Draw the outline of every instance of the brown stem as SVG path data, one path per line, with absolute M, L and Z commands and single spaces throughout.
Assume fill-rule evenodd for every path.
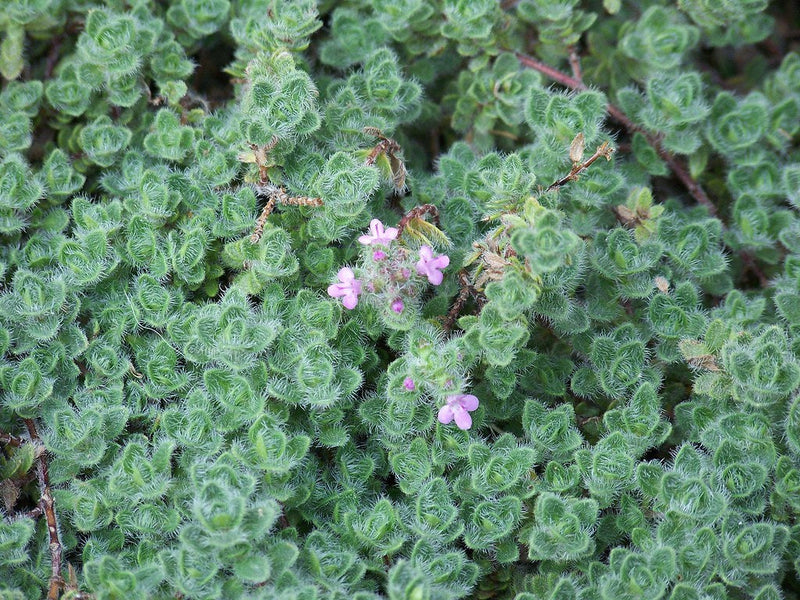
M 769 281 L 767 277 L 757 264 L 751 255 L 744 251 L 740 251 L 739 254 L 744 264 L 757 278 L 761 288 L 767 288 L 769 285 Z
M 582 71 L 580 62 L 580 58 L 575 47 L 576 46 L 570 46 L 569 49 L 569 58 L 568 58 L 572 73 L 574 79 L 582 83 Z
M 8 445 L 15 447 L 18 447 L 25 441 L 20 438 L 11 434 L 0 431 L 0 443 Z
M 701 60 L 696 63 L 699 69 L 705 73 L 712 80 L 713 84 L 721 88 L 731 91 L 736 91 L 736 86 L 726 81 L 720 73 L 713 67 L 705 61 Z
M 530 56 L 517 52 L 516 55 L 520 63 L 524 66 L 535 70 L 545 75 L 549 78 L 565 86 L 575 90 L 585 90 L 587 88 L 583 82 L 543 63 Z
M 44 79 L 46 80 L 51 78 L 54 70 L 59 58 L 60 49 L 64 39 L 62 35 L 58 35 L 52 39 L 50 50 L 46 58 L 44 74 Z
M 61 575 L 61 567 L 63 548 L 60 541 L 54 503 L 50 488 L 47 458 L 47 454 L 45 450 L 38 456 L 37 471 L 37 477 L 40 490 L 40 497 L 39 506 L 45 514 L 49 538 L 49 546 L 51 554 L 51 572 L 48 589 L 47 600 L 58 600 L 59 594 L 64 585 L 64 581 Z M 24 419 L 32 443 L 39 445 L 42 444 L 33 419 Z
M 716 207 L 708 197 L 703 189 L 698 182 L 693 179 L 682 162 L 663 148 L 658 141 L 653 146 L 658 154 L 667 164 L 672 171 L 684 185 L 697 202 L 706 207 L 711 216 L 717 216 L 717 212 Z
M 487 132 L 496 136 L 505 138 L 514 141 L 518 141 L 519 137 L 511 132 L 500 130 L 495 129 L 491 129 Z
M 448 332 L 451 330 L 460 312 L 464 306 L 469 296 L 473 291 L 472 287 L 469 280 L 469 276 L 467 270 L 461 270 L 459 273 L 459 281 L 461 285 L 461 288 L 457 297 L 448 313 L 443 325 L 443 329 Z
M 6 517 L 13 520 L 25 518 L 29 518 L 34 519 L 40 517 L 43 513 L 42 509 L 38 506 L 33 509 L 29 511 L 21 512 L 16 512 L 10 515 Z
M 681 161 L 664 148 L 659 138 L 646 131 L 640 126 L 631 121 L 620 109 L 610 103 L 607 107 L 607 112 L 618 122 L 632 132 L 638 132 L 644 135 L 650 145 L 654 148 L 661 159 L 665 161 L 672 171 L 684 185 L 698 203 L 706 207 L 712 216 L 717 216 L 716 207 L 707 196 L 701 186 L 690 175 Z
M 698 203 L 706 207 L 712 216 L 717 216 L 716 208 L 700 185 L 690 175 L 681 161 L 664 148 L 659 138 L 648 132 L 633 121 L 617 107 L 609 103 L 606 108 L 607 113 L 615 120 L 631 132 L 638 132 L 644 135 L 649 144 L 654 148 L 661 159 L 665 161 L 674 174 L 683 184 Z M 529 56 L 519 53 L 515 53 L 519 61 L 523 66 L 536 70 L 549 78 L 573 90 L 587 90 L 587 86 L 580 80 L 551 67 Z
M 653 147 L 660 158 L 666 162 L 668 166 L 698 203 L 706 207 L 712 216 L 717 216 L 716 206 L 710 200 L 701 186 L 690 175 L 681 161 L 664 148 L 659 138 L 646 131 L 640 126 L 631 121 L 620 109 L 610 103 L 607 107 L 607 112 L 619 123 L 632 132 L 638 132 L 645 136 L 648 143 Z
M 761 49 L 762 47 L 769 56 L 769 61 L 771 65 L 777 65 L 783 60 L 785 53 L 774 39 L 768 38 L 758 44 Z

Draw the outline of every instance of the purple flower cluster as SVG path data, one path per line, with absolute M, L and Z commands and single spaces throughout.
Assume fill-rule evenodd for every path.
M 449 266 L 450 260 L 447 255 L 436 255 L 430 246 L 424 245 L 415 253 L 397 243 L 393 243 L 399 236 L 398 228 L 387 227 L 377 218 L 370 222 L 368 234 L 361 235 L 357 240 L 369 249 L 358 268 L 359 278 L 354 270 L 348 267 L 341 268 L 337 274 L 338 282 L 330 285 L 327 291 L 330 296 L 341 300 L 344 307 L 349 310 L 354 309 L 363 295 L 374 305 L 388 309 L 387 314 L 402 315 L 408 304 L 416 301 L 426 284 L 437 286 L 443 282 L 444 275 L 442 270 Z M 472 424 L 470 412 L 476 410 L 479 404 L 478 398 L 472 394 L 448 394 L 445 405 L 438 411 L 438 421 L 445 425 L 454 421 L 459 430 L 468 430 Z M 411 377 L 403 379 L 403 388 L 410 392 L 417 390 L 417 385 Z M 445 386 L 450 392 L 454 387 L 452 380 L 448 380 Z
M 433 249 L 427 245 L 420 248 L 416 257 L 408 249 L 392 243 L 398 236 L 398 228 L 387 227 L 378 219 L 373 219 L 370 223 L 368 233 L 358 238 L 360 243 L 371 248 L 369 258 L 360 270 L 363 274 L 361 278 L 357 278 L 355 272 L 349 267 L 341 268 L 337 274 L 338 282 L 328 286 L 328 294 L 332 297 L 342 299 L 342 305 L 350 311 L 357 305 L 360 295 L 366 291 L 370 292 L 373 301 L 388 307 L 395 314 L 402 314 L 406 307 L 406 302 L 417 297 L 420 291 L 420 278 L 425 277 L 431 285 L 440 285 L 443 280 L 442 270 L 449 265 L 450 260 L 447 255 L 434 255 Z M 420 277 L 413 277 L 414 272 Z

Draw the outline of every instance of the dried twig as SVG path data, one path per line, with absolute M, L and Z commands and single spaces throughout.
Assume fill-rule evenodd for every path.
M 386 137 L 378 128 L 372 127 L 365 127 L 364 132 L 374 137 L 378 138 L 378 142 L 369 153 L 365 160 L 365 164 L 371 166 L 375 164 L 380 156 L 385 156 L 388 161 L 395 193 L 400 194 L 405 190 L 405 184 L 407 175 L 407 171 L 404 163 L 400 156 L 402 149 L 398 142 L 393 139 Z
M 364 132 L 371 136 L 375 137 L 379 140 L 367 157 L 365 161 L 366 165 L 374 165 L 377 158 L 380 154 L 400 153 L 401 149 L 400 145 L 394 140 L 385 136 L 378 128 L 372 127 L 365 127 Z
M 275 204 L 275 197 L 269 197 L 256 222 L 256 226 L 249 240 L 254 244 L 258 243 L 262 236 L 267 219 L 274 208 Z
M 259 146 L 255 144 L 250 145 L 254 155 L 254 159 L 259 171 L 259 183 L 265 185 L 269 182 L 268 171 L 269 165 L 267 155 L 278 144 L 279 140 L 277 136 L 273 136 L 269 144 L 263 146 Z
M 567 183 L 578 179 L 579 175 L 599 158 L 603 157 L 610 160 L 613 149 L 607 142 L 603 142 L 591 157 L 582 163 L 579 161 L 574 162 L 573 166 L 569 174 L 550 185 L 545 191 L 550 191 L 558 188 Z
M 674 174 L 683 184 L 698 203 L 706 207 L 712 216 L 716 216 L 717 212 L 716 208 L 703 189 L 691 176 L 681 161 L 664 148 L 659 138 L 645 130 L 634 122 L 617 107 L 609 103 L 606 108 L 607 113 L 615 120 L 631 132 L 638 132 L 644 135 L 649 144 L 653 147 L 661 159 L 665 161 Z M 588 90 L 587 86 L 580 80 L 564 73 L 529 56 L 519 53 L 515 53 L 521 65 L 535 70 L 566 87 L 575 90 Z
M 402 217 L 397 226 L 398 232 L 398 238 L 402 235 L 403 231 L 411 220 L 416 218 L 420 218 L 426 214 L 431 214 L 435 225 L 438 227 L 440 226 L 438 209 L 434 205 L 428 204 L 424 204 L 414 208 L 409 211 Z
M 273 199 L 276 204 L 282 205 L 305 206 L 312 206 L 316 207 L 324 205 L 322 199 L 318 197 L 296 196 L 290 196 L 284 188 L 274 184 L 268 183 L 265 185 L 255 185 L 255 192 L 260 196 L 265 196 L 268 198 Z
M 47 600 L 58 600 L 59 594 L 65 583 L 61 573 L 61 568 L 63 548 L 60 541 L 53 497 L 51 493 L 49 479 L 47 457 L 46 451 L 42 451 L 38 456 L 37 469 L 37 477 L 40 490 L 40 497 L 39 506 L 44 513 L 47 525 L 49 538 L 49 545 L 51 556 L 51 572 L 48 589 Z M 24 419 L 32 444 L 42 445 L 33 419 Z
M 266 222 L 276 204 L 284 205 L 303 206 L 322 206 L 323 202 L 321 198 L 317 197 L 295 196 L 290 196 L 283 187 L 275 185 L 266 181 L 264 184 L 259 184 L 255 186 L 255 190 L 258 195 L 267 197 L 267 201 L 263 209 L 256 222 L 256 227 L 250 238 L 251 242 L 255 244 L 261 239 Z
M 253 186 L 257 195 L 266 196 L 267 201 L 256 222 L 256 226 L 250 238 L 251 242 L 255 244 L 261 239 L 266 222 L 276 204 L 300 206 L 320 206 L 324 203 L 321 198 L 314 198 L 303 196 L 290 196 L 283 187 L 271 183 L 269 177 L 269 169 L 271 165 L 268 156 L 269 152 L 275 148 L 279 142 L 278 136 L 273 136 L 268 144 L 261 146 L 250 144 L 252 155 L 243 154 L 238 157 L 241 161 L 256 164 L 259 172 L 259 181 Z

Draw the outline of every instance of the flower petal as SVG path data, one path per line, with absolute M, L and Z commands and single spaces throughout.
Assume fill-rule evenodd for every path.
M 441 255 L 435 258 L 433 262 L 434 266 L 438 269 L 442 269 L 448 266 L 450 262 L 449 256 L 445 255 Z
M 362 235 L 358 238 L 360 243 L 367 245 L 378 244 L 388 246 L 393 239 L 397 238 L 399 232 L 397 228 L 386 228 L 379 219 L 372 219 L 369 226 L 369 234 Z
M 429 282 L 433 285 L 437 286 L 441 284 L 443 280 L 443 272 L 435 270 L 431 270 L 427 275 Z
M 338 298 L 347 294 L 349 290 L 349 286 L 344 285 L 340 283 L 332 284 L 326 289 L 328 293 L 331 297 Z
M 438 413 L 438 421 L 443 424 L 448 424 L 452 421 L 454 417 L 453 410 L 449 405 L 444 405 L 446 406 L 441 407 Z
M 465 410 L 469 411 L 473 411 L 477 409 L 479 405 L 479 401 L 477 397 L 473 395 L 469 394 L 465 394 L 460 396 L 460 404 Z
M 354 309 L 357 304 L 358 298 L 355 293 L 350 293 L 345 295 L 342 301 L 344 307 L 350 310 Z
M 461 407 L 457 406 L 452 409 L 454 416 L 456 424 L 460 430 L 467 430 L 471 427 L 472 423 L 472 419 L 468 412 Z
M 355 279 L 355 275 L 353 271 L 348 267 L 344 267 L 337 272 L 337 278 L 343 283 L 349 283 Z

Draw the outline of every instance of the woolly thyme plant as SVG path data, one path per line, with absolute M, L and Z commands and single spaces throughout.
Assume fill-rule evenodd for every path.
M 0 569 L 0 597 L 64 599 L 507 600 L 780 600 L 800 596 L 800 62 L 797 12 L 792 2 L 760 0 L 511 0 L 5 0 L 0 9 Z

